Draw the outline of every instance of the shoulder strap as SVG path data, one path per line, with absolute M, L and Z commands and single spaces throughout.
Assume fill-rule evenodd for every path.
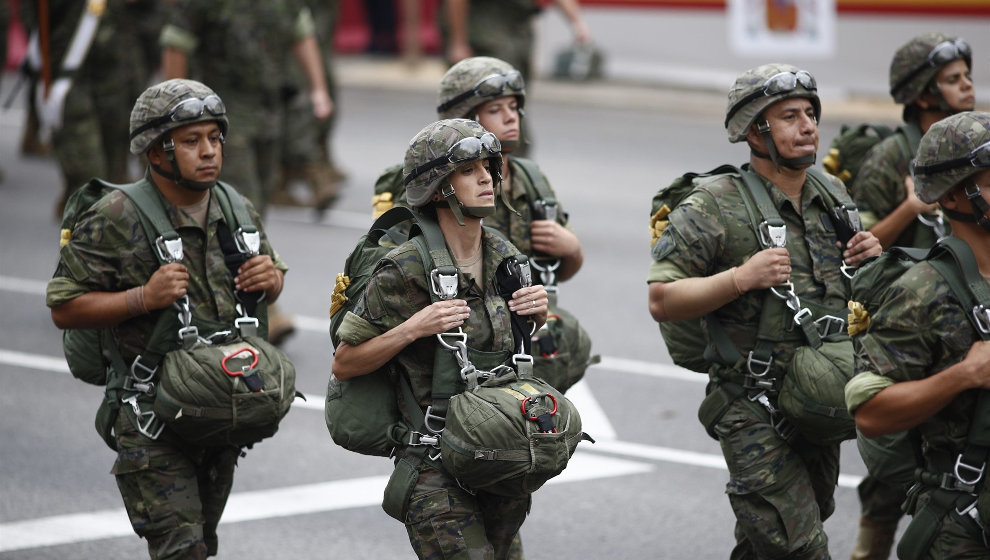
M 931 249 L 929 262 L 946 281 L 958 301 L 965 307 L 969 307 L 970 311 L 967 316 L 979 335 L 984 340 L 990 340 L 990 287 L 980 273 L 976 260 L 968 244 L 956 237 L 951 236 L 943 239 Z M 948 255 L 952 259 L 948 261 L 941 255 Z
M 111 187 L 116 188 L 128 196 L 135 205 L 146 233 L 154 248 L 160 264 L 182 260 L 182 241 L 168 217 L 156 191 L 149 181 L 141 182 L 124 185 L 117 185 L 105 184 Z
M 920 128 L 914 124 L 909 123 L 898 127 L 897 132 L 898 141 L 908 161 L 914 159 L 916 153 L 922 136 Z
M 527 194 L 530 199 L 530 205 L 538 215 L 545 216 L 566 225 L 566 219 L 558 213 L 559 204 L 538 165 L 530 159 L 518 157 L 514 157 L 512 161 L 518 162 L 525 175 L 529 179 L 526 185 Z

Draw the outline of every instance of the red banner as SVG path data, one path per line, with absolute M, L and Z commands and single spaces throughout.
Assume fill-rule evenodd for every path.
M 846 14 L 857 13 L 868 13 L 916 15 L 920 14 L 958 16 L 977 16 L 990 17 L 990 0 L 836 0 L 837 12 Z M 726 0 L 581 0 L 582 6 L 593 7 L 621 7 L 724 10 L 726 6 Z

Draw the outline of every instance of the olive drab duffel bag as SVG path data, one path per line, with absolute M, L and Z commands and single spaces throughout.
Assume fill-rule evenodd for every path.
M 512 497 L 532 493 L 565 469 L 579 442 L 583 440 L 593 441 L 582 429 L 580 416 L 571 401 L 547 382 L 507 368 L 506 372 L 490 378 L 450 399 L 444 430 L 440 439 L 441 459 L 444 468 L 469 488 Z

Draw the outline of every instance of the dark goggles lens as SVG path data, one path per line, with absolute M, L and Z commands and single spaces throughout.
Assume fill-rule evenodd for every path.
M 956 39 L 941 42 L 933 48 L 927 57 L 927 64 L 932 67 L 945 65 L 957 59 L 971 59 L 971 47 L 964 39 Z
M 194 98 L 186 99 L 178 103 L 165 115 L 151 120 L 131 132 L 130 140 L 143 132 L 169 122 L 180 122 L 197 119 L 202 116 L 205 111 L 216 117 L 224 116 L 226 111 L 225 106 L 220 98 L 215 95 L 209 95 L 203 98 Z
M 495 74 L 487 77 L 478 82 L 472 90 L 478 95 L 482 97 L 493 97 L 502 94 L 506 88 L 516 91 L 521 91 L 524 87 L 524 81 L 519 71 L 512 71 L 505 74 Z
M 221 116 L 225 115 L 225 107 L 221 99 L 215 95 L 210 95 L 203 98 L 192 98 L 184 100 L 174 106 L 168 115 L 169 119 L 175 122 L 197 119 L 202 116 L 204 112 L 208 112 L 214 116 Z
M 727 114 L 725 121 L 726 128 L 731 119 L 740 109 L 759 97 L 778 95 L 794 91 L 799 84 L 805 89 L 812 92 L 817 91 L 817 84 L 815 79 L 808 71 L 800 70 L 796 72 L 782 72 L 768 78 L 764 83 L 762 89 L 751 93 L 738 101 Z
M 912 162 L 911 170 L 913 175 L 928 175 L 942 172 L 961 167 L 971 166 L 979 168 L 986 167 L 990 167 L 990 142 L 987 142 L 973 150 L 965 156 L 938 163 L 926 165 L 917 165 L 916 162 Z
M 446 154 L 414 169 L 404 178 L 404 184 L 408 184 L 418 176 L 436 167 L 449 163 L 455 164 L 493 156 L 500 153 L 501 147 L 498 139 L 492 132 L 485 132 L 479 137 L 467 137 L 457 142 L 447 150 Z

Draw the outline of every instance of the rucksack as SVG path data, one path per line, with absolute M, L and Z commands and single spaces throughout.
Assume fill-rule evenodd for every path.
M 148 437 L 157 438 L 167 424 L 187 442 L 203 445 L 250 445 L 273 434 L 295 398 L 295 370 L 287 356 L 267 342 L 267 306 L 260 294 L 239 293 L 238 299 L 242 315 L 232 326 L 194 318 L 191 312 L 176 314 L 172 308 L 162 310 L 143 352 L 130 365 L 124 362 L 111 329 L 68 329 L 63 332 L 63 347 L 71 372 L 85 381 L 106 386 L 106 394 L 97 417 L 97 430 L 112 449 L 116 446 L 110 430 L 123 402 L 128 403 L 138 429 Z M 142 229 L 155 249 L 160 265 L 182 257 L 181 240 L 165 213 L 152 184 L 145 182 L 118 186 L 95 179 L 69 197 L 63 217 L 62 243 L 67 243 L 80 214 L 113 189 L 125 193 L 137 209 Z M 212 191 L 225 217 L 217 232 L 227 268 L 235 275 L 238 267 L 260 248 L 260 234 L 239 194 L 230 185 L 218 182 Z M 153 397 L 152 409 L 142 410 L 136 398 L 140 393 Z M 211 339 L 199 337 L 199 328 L 206 334 L 228 332 L 213 346 Z M 255 359 L 237 364 L 240 354 L 252 353 Z M 189 312 L 187 297 L 176 302 Z
M 964 307 L 981 303 L 981 298 L 972 290 L 983 285 L 982 278 L 975 269 L 972 253 L 962 240 L 948 236 L 930 249 L 892 247 L 862 266 L 853 279 L 850 303 L 850 331 L 855 346 L 860 352 L 858 334 L 869 328 L 869 316 L 875 313 L 889 296 L 891 285 L 910 268 L 922 261 L 928 261 L 946 281 L 956 298 Z M 861 456 L 870 474 L 876 478 L 891 484 L 908 485 L 916 481 L 916 469 L 924 466 L 917 435 L 911 430 L 868 439 L 857 431 L 857 445 Z M 986 332 L 974 323 L 976 332 L 987 338 Z M 972 313 L 966 313 L 972 322 L 976 319 Z
M 879 123 L 864 123 L 853 126 L 846 124 L 842 125 L 839 135 L 831 141 L 827 155 L 823 160 L 823 168 L 829 173 L 839 178 L 847 187 L 851 186 L 870 150 L 877 144 L 886 138 L 896 133 L 901 147 L 909 160 L 913 158 L 914 152 L 920 140 L 920 131 L 913 125 L 904 125 L 895 129 Z
M 534 255 L 530 263 L 540 274 L 541 282 L 546 286 L 550 297 L 548 322 L 533 338 L 534 348 L 539 348 L 539 353 L 534 350 L 535 368 L 538 376 L 548 381 L 559 390 L 564 392 L 583 378 L 588 367 L 600 362 L 600 356 L 591 354 L 592 341 L 590 335 L 574 315 L 561 308 L 558 303 L 555 270 L 560 262 Z M 529 181 L 524 181 L 531 210 L 536 217 L 566 223 L 566 216 L 558 221 L 558 205 L 552 190 L 536 163 L 526 158 L 515 157 L 511 160 L 517 164 Z M 397 164 L 386 169 L 375 182 L 373 201 L 373 216 L 377 218 L 395 205 L 405 205 L 405 191 L 402 179 L 402 164 Z

